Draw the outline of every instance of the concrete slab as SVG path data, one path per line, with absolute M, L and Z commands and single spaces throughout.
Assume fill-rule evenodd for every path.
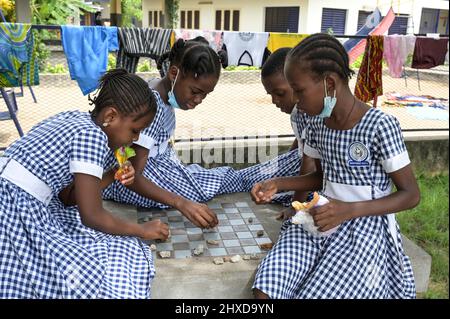
M 213 264 L 214 257 L 195 257 L 179 259 L 161 259 L 154 254 L 156 271 L 156 276 L 152 285 L 152 299 L 242 299 L 253 298 L 251 289 L 258 264 L 268 251 L 258 254 L 259 260 L 242 260 L 237 263 L 226 262 L 220 265 Z M 279 205 L 256 205 L 252 202 L 249 193 L 235 193 L 216 197 L 207 204 L 211 207 L 222 202 L 235 203 L 237 207 L 247 205 L 252 209 L 256 217 L 260 222 L 268 236 L 275 244 L 277 240 L 281 223 L 275 219 L 279 211 L 284 208 Z M 418 293 L 427 291 L 431 267 L 431 257 L 421 248 L 405 237 L 403 237 L 404 246 L 406 253 L 411 259 Z M 128 205 L 123 205 L 105 201 L 106 207 L 119 216 L 137 222 L 137 209 Z
M 136 206 L 117 203 L 112 201 L 108 201 L 104 200 L 103 203 L 103 207 L 113 213 L 114 215 L 119 217 L 130 222 L 137 222 L 137 210 Z
M 406 237 L 402 235 L 403 244 L 406 255 L 410 257 L 414 275 L 416 286 L 416 291 L 419 293 L 423 293 L 427 291 L 428 287 L 431 270 L 432 259 L 430 255 L 420 247 Z
M 152 285 L 152 299 L 248 299 L 253 298 L 251 287 L 253 283 L 255 270 L 261 260 L 243 260 L 237 263 L 227 262 L 221 265 L 214 265 L 212 257 L 198 257 L 181 260 L 179 259 L 155 259 L 156 276 Z

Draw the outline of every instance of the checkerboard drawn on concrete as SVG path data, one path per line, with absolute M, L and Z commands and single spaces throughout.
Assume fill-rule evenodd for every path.
M 257 254 L 267 252 L 260 248 L 261 244 L 272 243 L 263 226 L 254 213 L 253 209 L 249 203 L 243 201 L 241 202 L 214 202 L 208 203 L 209 208 L 213 210 L 217 215 L 219 222 L 218 226 L 213 229 L 200 229 L 186 219 L 180 212 L 173 209 L 162 210 L 160 209 L 154 209 L 138 208 L 138 222 L 141 223 L 152 220 L 159 219 L 169 224 L 171 236 L 166 242 L 154 241 L 145 241 L 149 244 L 155 244 L 156 248 L 155 257 L 160 258 L 158 252 L 163 251 L 170 251 L 171 255 L 170 258 L 178 259 L 195 257 L 194 250 L 200 246 L 203 246 L 203 253 L 197 257 L 209 257 L 230 256 L 238 254 Z

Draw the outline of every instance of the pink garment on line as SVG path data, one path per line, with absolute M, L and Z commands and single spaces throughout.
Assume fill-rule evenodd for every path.
M 416 37 L 413 35 L 389 35 L 384 37 L 384 52 L 383 56 L 388 65 L 390 75 L 395 78 L 400 78 L 402 75 L 402 68 L 406 61 L 409 54 L 413 54 L 415 45 Z
M 196 38 L 197 36 L 201 36 L 205 38 L 209 43 L 210 47 L 217 52 L 222 48 L 223 42 L 222 35 L 222 31 L 208 30 L 200 30 L 180 29 L 174 29 L 176 39 L 181 38 L 185 40 Z

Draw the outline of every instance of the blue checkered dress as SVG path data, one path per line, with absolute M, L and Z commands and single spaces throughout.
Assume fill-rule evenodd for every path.
M 298 110 L 295 106 L 291 114 L 291 125 L 296 138 L 298 142 L 298 148 L 287 152 L 269 161 L 240 170 L 239 173 L 242 179 L 243 187 L 243 191 L 249 192 L 254 185 L 258 182 L 272 178 L 277 177 L 295 176 L 299 175 L 302 160 L 304 139 L 305 138 L 304 133 L 308 125 L 310 117 L 304 113 L 298 111 Z M 288 205 L 292 202 L 292 197 L 295 192 L 285 192 L 274 195 L 272 202 Z
M 301 226 L 292 224 L 290 219 L 283 224 L 278 241 L 259 266 L 253 287 L 258 289 L 274 298 L 415 298 L 415 284 L 410 259 L 404 252 L 399 228 L 392 213 L 391 215 L 362 217 L 347 221 L 340 225 L 337 231 L 328 237 L 315 237 L 304 230 Z M 370 109 L 356 126 L 350 130 L 340 131 L 327 128 L 322 119 L 317 118 L 311 119 L 306 138 L 305 154 L 321 160 L 324 173 L 324 194 L 342 201 L 358 201 L 357 192 L 364 193 L 368 200 L 385 196 L 392 191 L 392 183 L 387 173 L 395 171 L 410 163 L 399 124 L 395 118 L 375 109 Z
M 96 176 L 100 178 L 107 165 L 108 142 L 105 134 L 91 119 L 89 114 L 76 111 L 70 111 L 55 115 L 37 125 L 26 135 L 11 145 L 5 152 L 4 156 L 14 159 L 51 188 L 54 197 L 48 206 L 24 191 L 18 186 L 0 176 L 0 298 L 149 298 L 151 281 L 154 276 L 154 269 L 152 257 L 149 247 L 136 238 L 109 235 L 89 228 L 83 225 L 76 207 L 65 208 L 55 195 L 73 181 L 73 171 Z
M 157 91 L 153 91 L 157 101 L 157 112 L 153 121 L 150 126 L 142 131 L 137 144 L 149 150 L 149 156 L 142 175 L 162 188 L 196 202 L 206 202 L 220 194 L 249 191 L 256 182 L 276 176 L 287 176 L 298 175 L 300 162 L 297 150 L 286 153 L 269 162 L 257 165 L 241 170 L 235 170 L 230 167 L 222 167 L 206 169 L 197 164 L 186 165 L 181 162 L 169 142 L 174 133 L 176 120 L 174 110 L 171 106 L 164 103 Z M 143 207 L 151 207 L 165 208 L 169 206 L 144 197 L 128 189 L 119 182 L 114 182 L 103 193 L 103 198 Z M 297 119 L 297 115 L 294 115 L 294 124 L 304 128 L 302 118 Z M 291 198 L 291 194 L 289 194 L 286 198 Z

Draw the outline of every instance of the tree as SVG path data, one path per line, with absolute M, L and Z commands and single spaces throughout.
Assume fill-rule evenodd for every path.
M 2 11 L 2 13 L 7 22 L 15 22 L 15 5 L 14 1 L 10 0 L 0 0 L 0 8 Z M 2 21 L 0 21 L 0 22 L 4 22 Z
M 85 14 L 81 10 L 88 12 L 94 12 L 96 10 L 82 0 L 31 0 L 32 20 L 33 24 L 40 24 L 63 25 L 68 23 L 67 18 L 72 17 Z
M 132 20 L 142 21 L 142 6 L 141 8 L 142 1 L 140 0 L 122 0 L 121 2 L 122 18 L 122 26 L 125 27 L 130 27 L 134 25 Z
M 177 27 L 179 16 L 178 17 L 179 7 L 179 0 L 165 0 L 165 10 L 167 17 L 165 28 L 173 29 Z
M 31 0 L 30 3 L 32 14 L 32 24 L 51 25 L 64 25 L 68 23 L 68 18 L 78 16 L 84 14 L 81 10 L 88 12 L 95 12 L 95 9 L 88 5 L 82 0 Z M 50 53 L 43 41 L 45 39 L 58 38 L 60 34 L 51 33 L 47 30 L 34 30 L 35 42 L 38 47 L 37 53 L 40 69 L 43 70 L 46 65 L 46 61 L 49 57 Z

